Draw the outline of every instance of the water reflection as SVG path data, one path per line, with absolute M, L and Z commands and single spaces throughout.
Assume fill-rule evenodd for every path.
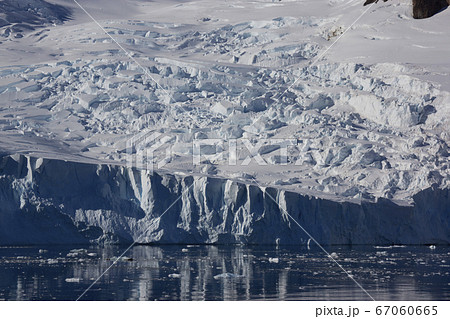
M 135 246 L 115 264 L 82 299 L 89 300 L 252 300 L 256 299 L 307 300 L 365 300 L 369 298 L 322 252 L 296 247 L 277 249 L 272 247 L 222 246 Z M 43 247 L 0 248 L 0 300 L 74 300 L 120 256 L 125 247 Z M 337 254 L 337 260 L 378 300 L 446 300 L 450 297 L 449 274 L 449 247 L 440 247 L 432 251 L 425 247 L 361 247 L 354 249 L 347 247 L 332 247 Z

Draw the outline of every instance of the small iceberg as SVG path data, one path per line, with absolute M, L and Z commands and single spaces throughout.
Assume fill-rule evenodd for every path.
M 66 278 L 65 281 L 69 283 L 77 283 L 81 282 L 81 278 Z
M 269 258 L 269 263 L 279 263 L 279 258 Z

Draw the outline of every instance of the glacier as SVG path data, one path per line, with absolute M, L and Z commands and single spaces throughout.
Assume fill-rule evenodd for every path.
M 413 19 L 409 1 L 391 0 L 366 8 L 360 0 L 230 1 L 205 0 L 193 1 L 79 1 L 104 29 L 102 29 L 72 1 L 8 0 L 0 13 L 0 222 L 0 244 L 77 243 L 194 243 L 305 244 L 309 238 L 296 222 L 323 244 L 449 244 L 450 134 L 450 35 L 443 29 L 450 17 L 450 10 L 445 10 L 426 20 Z M 128 165 L 129 141 L 140 136 L 161 136 L 160 140 L 133 145 L 130 155 L 138 157 L 155 149 L 151 159 L 160 166 L 155 172 L 142 165 Z M 195 145 L 203 143 L 202 154 L 197 162 Z M 290 143 L 288 151 L 275 141 Z M 20 16 L 9 13 L 20 9 Z
M 185 176 L 142 170 L 116 165 L 73 162 L 56 159 L 46 159 L 20 155 L 6 155 L 0 159 L 0 244 L 78 244 L 87 243 L 198 244 L 257 244 L 306 245 L 309 237 L 297 224 L 301 226 L 322 245 L 355 244 L 450 244 L 449 190 L 431 187 L 413 195 L 413 205 L 401 206 L 387 199 L 359 202 L 335 201 L 273 188 L 206 176 Z

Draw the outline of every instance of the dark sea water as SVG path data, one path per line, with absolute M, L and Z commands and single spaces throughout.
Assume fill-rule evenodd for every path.
M 368 296 L 328 257 L 320 249 L 297 247 L 232 246 L 135 246 L 104 274 L 92 288 L 83 296 L 82 300 L 314 300 L 369 300 Z M 116 246 L 102 247 L 82 247 L 50 246 L 46 247 L 0 247 L 0 300 L 76 300 L 123 252 L 127 247 Z M 325 247 L 329 252 L 337 254 L 336 260 L 377 300 L 450 300 L 450 246 L 437 246 L 435 250 L 428 247 Z

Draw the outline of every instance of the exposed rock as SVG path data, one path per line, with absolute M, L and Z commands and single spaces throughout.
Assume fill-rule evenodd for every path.
M 439 12 L 444 8 L 446 8 L 449 4 L 449 0 L 413 0 L 413 17 L 416 19 L 428 18 Z
M 366 0 L 366 3 L 365 1 L 364 6 L 370 4 L 374 3 L 378 3 L 379 0 Z M 382 0 L 385 2 L 387 2 L 387 0 Z
M 416 19 L 421 19 L 430 17 L 439 12 L 443 9 L 450 5 L 450 0 L 412 0 L 413 10 L 413 17 Z M 376 3 L 380 0 L 366 0 L 364 6 L 374 3 Z M 382 0 L 385 2 L 388 0 Z

